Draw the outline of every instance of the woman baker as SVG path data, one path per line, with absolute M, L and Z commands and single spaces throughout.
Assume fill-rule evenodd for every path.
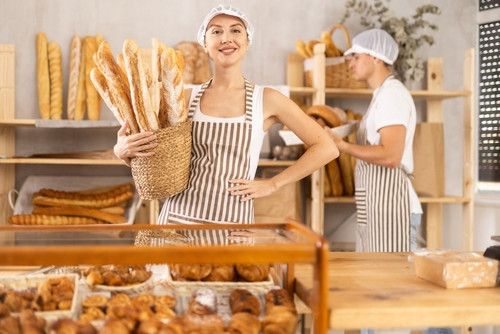
M 242 73 L 241 64 L 254 38 L 254 28 L 245 15 L 238 9 L 230 5 L 219 5 L 211 10 L 203 21 L 198 33 L 198 41 L 208 54 L 214 65 L 214 75 L 207 83 L 185 91 L 188 108 L 188 117 L 193 121 L 192 138 L 192 152 L 189 183 L 186 189 L 177 195 L 166 199 L 158 220 L 158 224 L 175 223 L 193 224 L 198 223 L 254 223 L 253 199 L 269 195 L 287 184 L 298 181 L 337 157 L 339 152 L 328 136 L 315 121 L 310 118 L 291 100 L 275 90 L 251 83 Z M 264 136 L 270 127 L 277 123 L 282 123 L 299 137 L 308 147 L 304 154 L 292 165 L 270 179 L 254 180 Z M 153 132 L 145 132 L 127 136 L 127 123 L 119 131 L 114 151 L 117 156 L 128 164 L 131 158 L 138 156 L 148 156 L 155 153 L 146 151 L 157 146 Z

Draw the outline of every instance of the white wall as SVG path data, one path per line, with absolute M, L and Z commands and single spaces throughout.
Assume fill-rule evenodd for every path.
M 56 41 L 61 45 L 63 56 L 64 86 L 67 87 L 70 39 L 75 33 L 82 36 L 101 34 L 109 41 L 114 53 L 118 53 L 124 40 L 130 38 L 135 39 L 141 47 L 150 47 L 151 37 L 157 37 L 167 44 L 174 46 L 178 42 L 185 40 L 195 40 L 198 27 L 204 16 L 220 0 L 144 0 L 140 1 L 124 0 L 46 0 L 42 1 L 22 0 L 0 0 L 0 43 L 10 43 L 16 45 L 16 118 L 38 118 L 37 100 L 35 35 L 40 31 L 44 31 L 49 41 Z M 296 38 L 307 40 L 319 37 L 322 30 L 326 30 L 339 21 L 344 11 L 344 0 L 235 0 L 230 2 L 244 11 L 256 27 L 255 40 L 244 63 L 244 72 L 250 80 L 263 84 L 286 84 L 286 55 L 294 51 Z M 438 5 L 444 11 L 440 16 L 428 18 L 439 25 L 439 31 L 435 33 L 436 45 L 421 49 L 421 57 L 442 57 L 444 61 L 444 88 L 450 90 L 462 90 L 462 63 L 464 50 L 476 46 L 477 35 L 476 20 L 477 5 L 475 0 L 394 0 L 389 3 L 398 16 L 410 16 L 418 5 L 430 3 Z M 49 131 L 26 129 L 16 129 L 16 154 L 29 155 L 39 151 L 52 153 L 111 148 L 115 139 L 114 132 L 97 130 L 77 132 L 70 130 L 57 132 L 60 137 L 54 146 L 54 133 Z M 461 118 L 462 106 L 460 100 L 445 101 L 446 171 L 446 192 L 451 195 L 461 195 L 461 149 Z M 18 166 L 16 178 L 19 184 L 29 174 L 126 174 L 129 170 L 110 167 L 61 166 Z M 482 250 L 491 244 L 489 237 L 492 233 L 499 234 L 498 209 L 492 209 L 487 205 L 476 211 L 477 227 L 474 243 L 477 250 Z M 460 247 L 460 237 L 461 215 L 455 206 L 445 206 L 445 247 Z M 346 209 L 333 205 L 327 205 L 326 230 L 332 230 L 340 220 L 350 215 Z M 363 29 L 355 20 L 348 20 L 347 27 L 353 36 Z M 339 229 L 337 236 L 349 240 L 352 229 L 348 226 Z M 102 119 L 111 119 L 112 115 L 103 107 Z M 334 37 L 342 47 L 342 34 Z M 357 112 L 363 112 L 363 107 Z

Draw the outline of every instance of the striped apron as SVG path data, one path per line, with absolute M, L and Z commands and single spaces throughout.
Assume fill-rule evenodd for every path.
M 211 122 L 199 121 L 193 122 L 192 132 L 193 140 L 189 182 L 186 190 L 175 196 L 166 199 L 158 220 L 158 224 L 176 223 L 187 224 L 244 223 L 254 223 L 254 213 L 253 200 L 242 202 L 239 196 L 231 196 L 227 191 L 230 179 L 249 179 L 250 154 L 249 154 L 252 129 L 252 107 L 253 89 L 249 81 L 245 80 L 246 99 L 245 104 L 245 121 L 235 123 Z M 190 105 L 188 112 L 188 117 L 192 118 L 204 92 L 211 82 L 211 80 L 202 86 Z
M 356 251 L 363 252 L 410 252 L 410 227 L 411 223 L 410 202 L 408 183 L 408 176 L 402 167 L 389 168 L 368 163 L 358 158 L 355 170 L 355 194 L 357 214 L 356 241 Z M 370 110 L 369 106 L 367 113 L 360 123 L 357 135 L 357 144 L 362 145 L 369 145 L 366 136 L 366 118 Z

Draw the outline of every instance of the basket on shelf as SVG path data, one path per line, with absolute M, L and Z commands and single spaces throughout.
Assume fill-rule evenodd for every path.
M 189 119 L 176 125 L 160 129 L 155 132 L 157 138 L 158 146 L 154 148 L 155 154 L 149 157 L 136 157 L 131 160 L 131 169 L 133 178 L 138 192 L 141 197 L 148 200 L 161 199 L 171 197 L 183 191 L 187 186 L 189 178 L 191 150 L 191 130 L 192 124 Z
M 359 81 L 354 78 L 349 67 L 349 60 L 342 56 L 343 57 L 327 57 L 325 60 L 325 88 L 367 88 L 367 83 L 364 81 Z M 309 58 L 304 60 L 305 82 L 307 87 L 313 87 L 314 58 Z M 332 26 L 329 32 L 333 38 L 333 33 L 338 29 L 342 30 L 347 43 L 347 48 L 351 48 L 351 41 L 349 33 L 345 26 L 339 23 Z

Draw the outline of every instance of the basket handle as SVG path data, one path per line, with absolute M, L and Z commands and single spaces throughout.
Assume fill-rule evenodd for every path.
M 330 30 L 329 32 L 332 37 L 333 37 L 333 33 L 338 29 L 342 29 L 347 45 L 347 49 L 351 48 L 352 44 L 351 45 L 351 40 L 350 35 L 347 29 L 343 24 L 339 23 L 338 23 L 334 25 L 333 25 Z

